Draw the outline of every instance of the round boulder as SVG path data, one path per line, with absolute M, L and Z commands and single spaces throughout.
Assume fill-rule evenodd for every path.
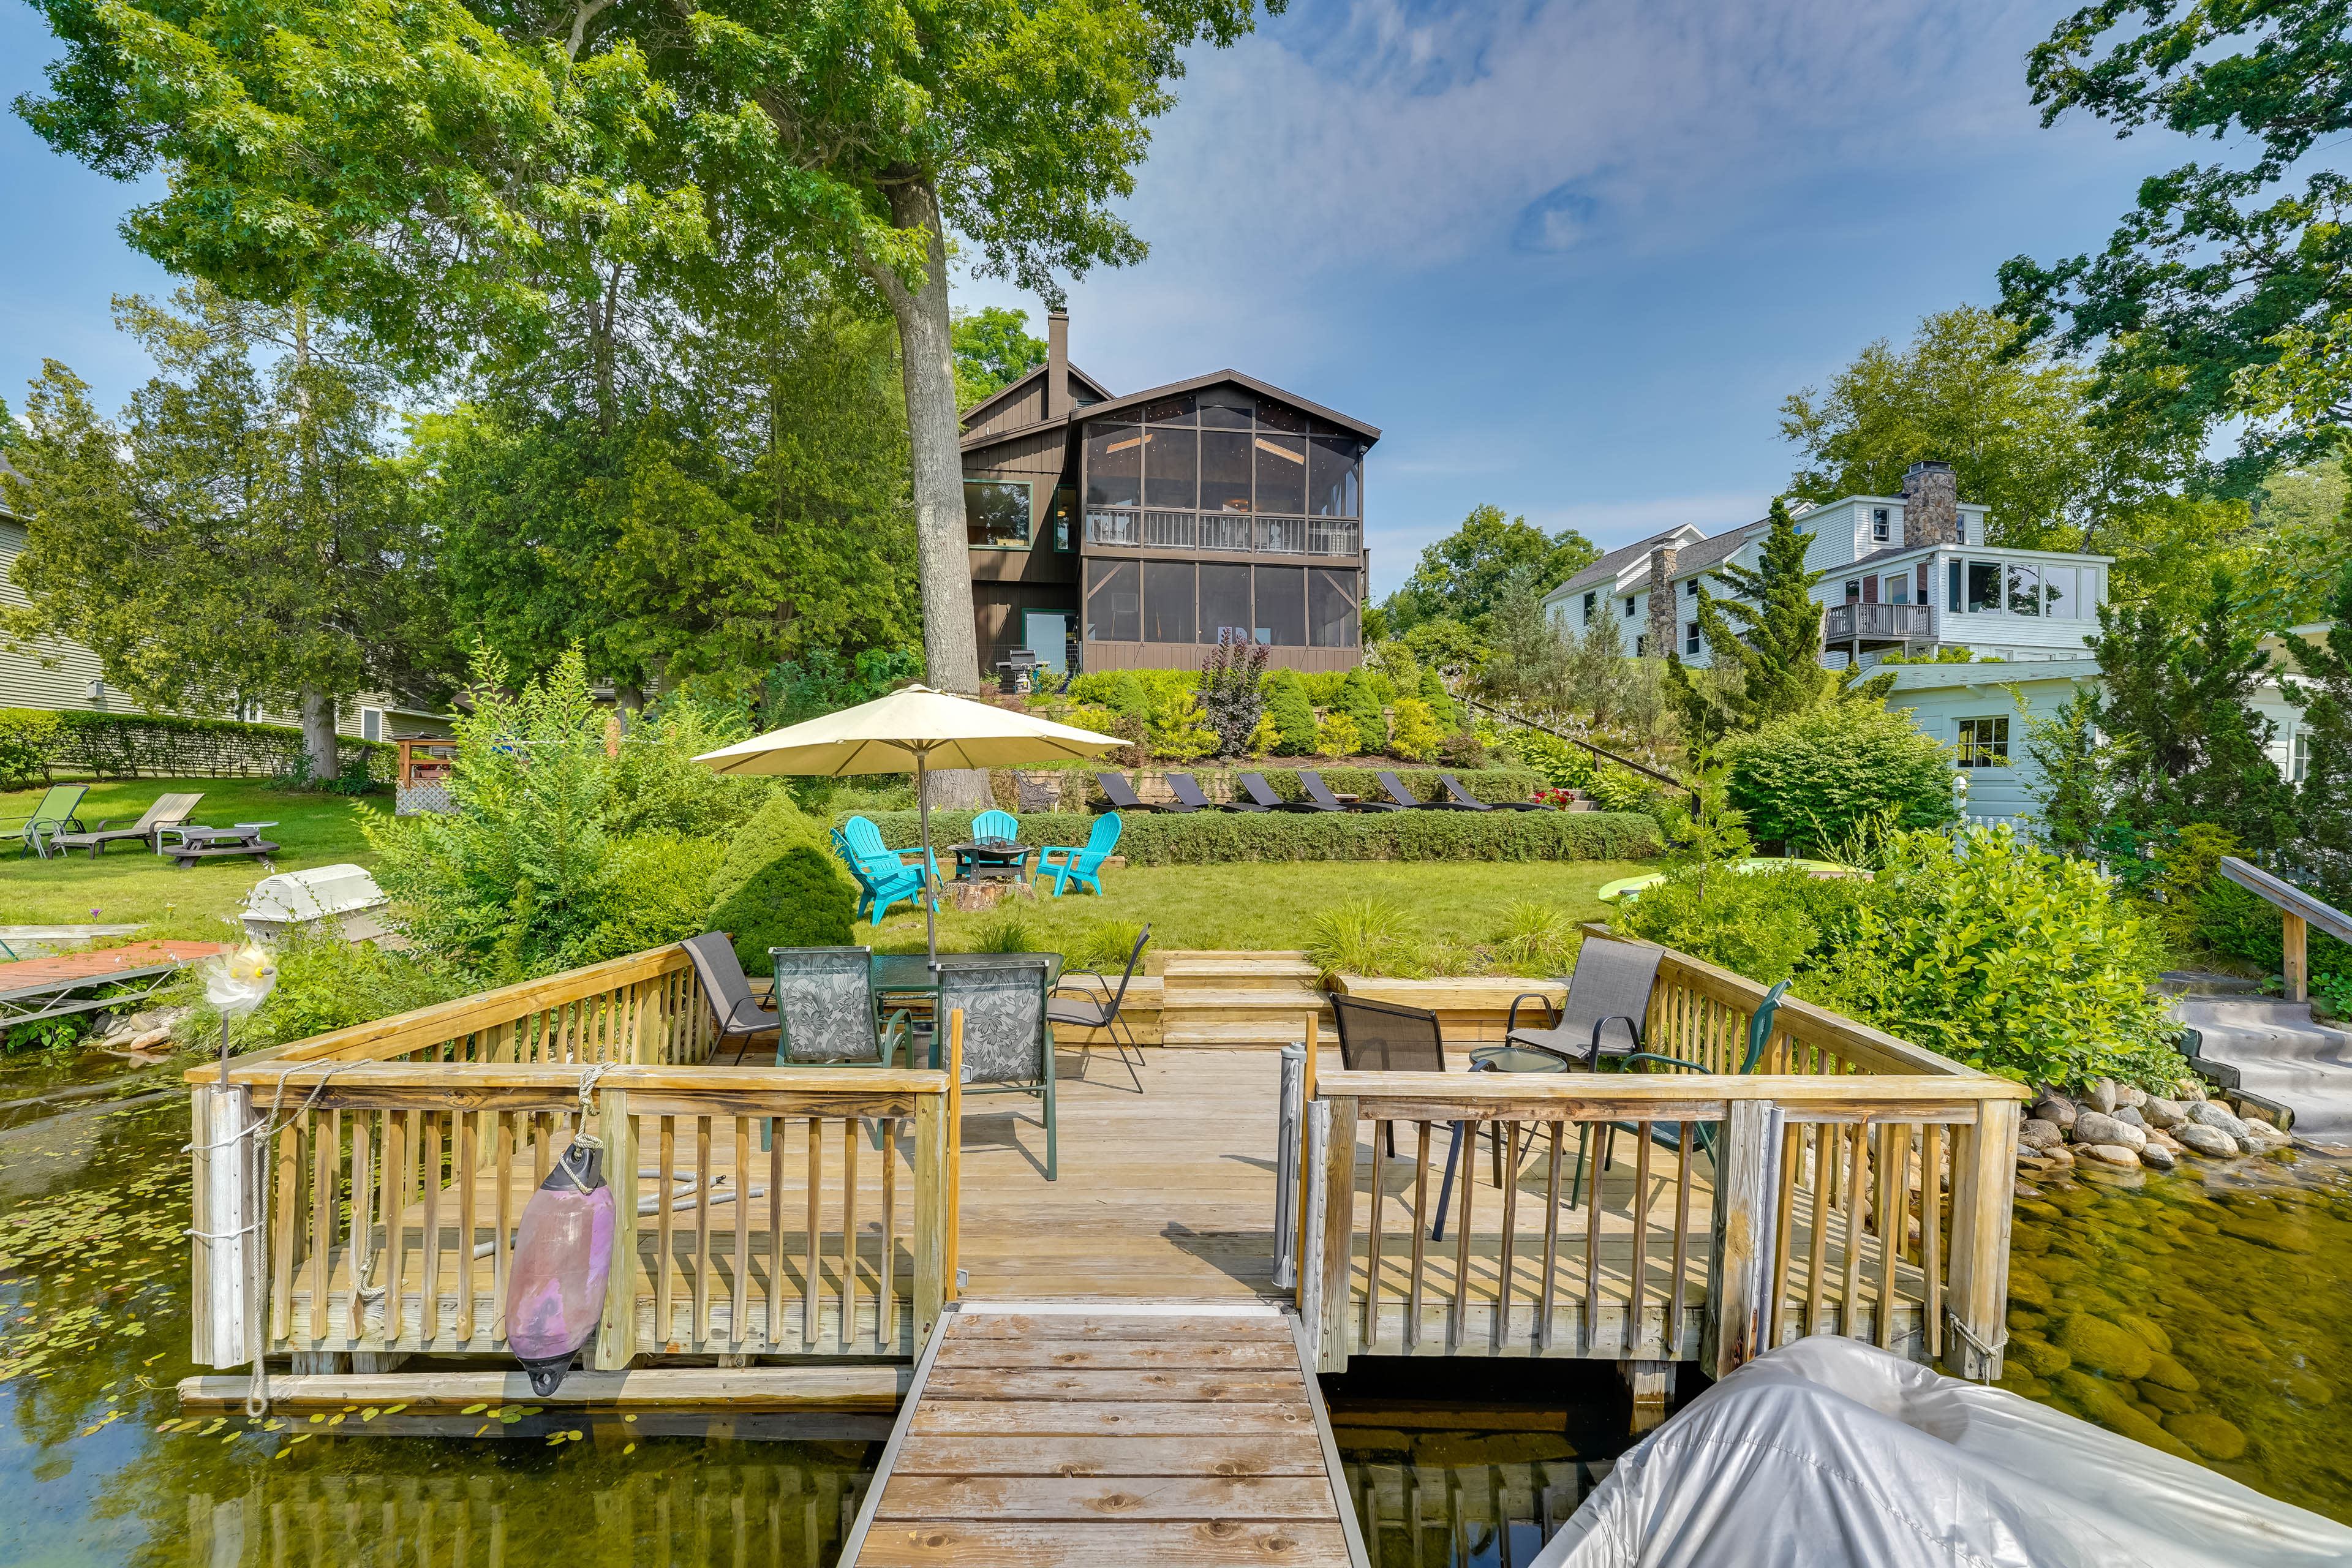
M 2169 1171 L 2177 1168 L 2179 1158 L 2170 1147 L 2152 1141 L 2137 1152 L 2140 1161 L 2146 1167 L 2161 1171 Z
M 2063 1319 L 2050 1341 L 2067 1353 L 2074 1364 L 2110 1376 L 2137 1381 L 2151 1370 L 2156 1353 L 2143 1338 L 2125 1328 L 2093 1316 L 2078 1313 Z
M 2161 1423 L 2165 1430 L 2210 1460 L 2225 1461 L 2241 1458 L 2247 1448 L 2247 1438 L 2238 1427 L 2216 1414 L 2200 1412 L 2168 1415 Z
M 2078 1118 L 2073 1131 L 2073 1140 L 2077 1144 L 2117 1144 L 2135 1150 L 2144 1147 L 2147 1141 L 2146 1131 L 2100 1112 L 2085 1112 Z
M 2111 1079 L 2100 1078 L 2094 1080 L 2084 1099 L 2089 1108 L 2102 1113 L 2111 1113 L 2118 1102 L 2116 1087 Z
M 2186 1108 L 2178 1100 L 2150 1096 L 2139 1109 L 2145 1121 L 2153 1127 L 2167 1129 L 2176 1128 L 2187 1120 Z
M 2226 1133 L 2235 1142 L 2243 1137 L 2245 1123 L 2221 1105 L 2209 1100 L 2201 1100 L 2188 1107 L 2189 1119 L 2196 1124 L 2217 1129 Z
M 2140 1155 L 2133 1149 L 2120 1142 L 2078 1144 L 2074 1151 L 2079 1158 L 2102 1165 L 2118 1169 L 2138 1169 L 2141 1165 Z
M 2128 1105 L 2119 1105 L 2113 1114 L 2116 1120 L 2127 1125 L 2144 1129 L 2148 1125 L 2140 1110 Z
M 2078 1118 L 2078 1109 L 2073 1101 L 2062 1096 L 2049 1095 L 2032 1107 L 2032 1118 L 2055 1124 L 2062 1129 L 2071 1128 Z
M 2125 1084 L 2116 1086 L 2116 1093 L 2118 1108 L 2141 1108 L 2148 1097 L 2145 1090 L 2134 1085 Z
M 2031 1117 L 2020 1123 L 2018 1140 L 2021 1143 L 2039 1148 L 2053 1147 L 2065 1142 L 2063 1130 L 2056 1122 Z
M 2237 1154 L 2240 1151 L 2237 1141 L 2221 1129 L 2190 1121 L 2175 1130 L 2174 1136 L 2181 1144 L 2197 1152 L 2210 1156 L 2224 1157 Z

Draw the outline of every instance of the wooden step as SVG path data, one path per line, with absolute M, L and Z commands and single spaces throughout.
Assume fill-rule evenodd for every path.
M 1304 1014 L 1296 1016 L 1296 1027 L 1283 1028 L 1269 1023 L 1188 1023 L 1180 1019 L 1162 1024 L 1160 1045 L 1200 1048 L 1277 1048 L 1286 1045 L 1304 1042 Z
M 1160 1025 L 1264 1022 L 1268 1027 L 1303 1027 L 1304 1019 L 1310 1015 L 1318 1016 L 1327 1031 L 1335 1026 L 1329 1010 L 1318 993 L 1244 989 L 1181 991 L 1161 1011 Z
M 1171 998 L 1180 994 L 1200 991 L 1265 990 L 1282 992 L 1313 991 L 1319 985 L 1319 970 L 1302 957 L 1285 954 L 1238 956 L 1189 954 L 1170 959 L 1163 973 L 1163 994 Z

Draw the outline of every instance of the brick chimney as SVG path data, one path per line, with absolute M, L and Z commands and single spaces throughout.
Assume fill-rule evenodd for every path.
M 1678 545 L 1663 544 L 1653 548 L 1650 558 L 1648 614 L 1645 629 L 1648 657 L 1663 659 L 1680 647 L 1680 609 L 1674 579 L 1679 555 Z
M 1047 317 L 1049 352 L 1046 386 L 1045 415 L 1048 419 L 1066 418 L 1073 411 L 1069 383 L 1068 341 L 1068 318 L 1066 310 L 1056 308 L 1050 310 Z
M 1904 542 L 1906 546 L 1957 543 L 1959 537 L 1956 477 L 1948 462 L 1927 460 L 1912 464 L 1905 476 L 1902 493 L 1905 503 Z

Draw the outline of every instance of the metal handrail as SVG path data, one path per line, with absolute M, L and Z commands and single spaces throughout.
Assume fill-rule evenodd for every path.
M 1643 774 L 1675 789 L 1689 793 L 1689 786 L 1675 777 L 1610 752 L 1584 739 L 1564 733 L 1506 710 L 1495 707 L 1463 694 L 1458 700 L 1470 706 L 1510 722 L 1546 733 L 1569 743 L 1582 747 L 1595 755 Z

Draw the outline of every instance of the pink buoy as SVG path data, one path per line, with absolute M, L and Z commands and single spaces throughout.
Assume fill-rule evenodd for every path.
M 534 1393 L 543 1397 L 556 1392 L 575 1354 L 594 1335 L 603 1316 L 615 1219 L 615 1200 L 603 1175 L 603 1149 L 593 1139 L 576 1138 L 530 1200 L 520 1221 L 509 1291 L 508 1345 L 530 1376 Z

